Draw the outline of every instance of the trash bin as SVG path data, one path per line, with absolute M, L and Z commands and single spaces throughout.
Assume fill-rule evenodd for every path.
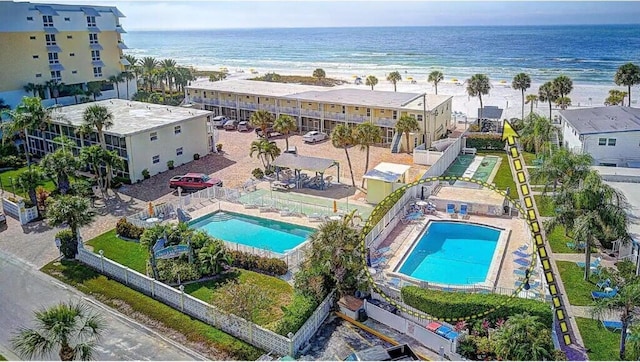
M 510 208 L 508 205 L 505 205 L 503 208 L 504 214 L 509 214 Z
M 363 322 L 367 320 L 368 318 L 366 311 L 364 308 L 361 308 L 357 310 L 357 316 L 356 320 L 360 322 Z

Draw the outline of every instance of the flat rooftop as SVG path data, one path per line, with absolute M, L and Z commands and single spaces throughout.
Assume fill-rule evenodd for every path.
M 419 97 L 421 98 L 423 94 L 419 93 L 409 93 L 385 91 L 380 91 L 365 89 L 342 88 L 344 89 L 333 89 L 318 91 L 308 91 L 295 94 L 288 96 L 288 98 L 293 98 L 305 101 L 313 101 L 327 103 L 334 103 L 358 106 L 383 107 L 388 108 L 401 108 L 413 101 Z
M 638 183 L 616 182 L 605 181 L 605 183 L 617 189 L 625 195 L 630 206 L 629 215 L 629 221 L 628 230 L 632 237 L 636 242 L 640 242 L 640 196 Z
M 300 84 L 284 83 L 260 81 L 241 79 L 232 79 L 213 82 L 206 79 L 201 79 L 191 82 L 191 85 L 186 87 L 188 89 L 201 89 L 224 92 L 265 96 L 282 97 L 301 92 L 317 90 L 326 90 L 326 87 L 304 85 Z
M 438 192 L 432 197 L 447 200 L 458 200 L 463 203 L 474 204 L 502 205 L 505 197 L 494 191 L 487 189 L 474 189 L 462 187 L 446 186 L 442 186 Z
M 190 108 L 178 107 L 118 99 L 112 99 L 95 102 L 91 102 L 57 108 L 53 113 L 53 117 L 56 123 L 63 124 L 70 124 L 74 126 L 80 126 L 84 123 L 83 118 L 83 113 L 87 107 L 97 105 L 106 107 L 113 115 L 113 126 L 105 131 L 111 134 L 115 134 L 123 136 L 150 130 L 172 124 L 177 124 L 187 120 L 212 114 L 210 111 L 199 110 Z
M 640 131 L 640 109 L 636 108 L 619 106 L 611 106 L 607 107 L 598 107 L 582 109 L 565 110 L 560 112 L 564 119 L 576 129 L 581 134 L 613 133 L 618 132 Z
M 454 97 L 449 95 L 445 95 L 425 94 L 426 102 L 426 107 L 423 107 L 423 98 L 421 97 L 418 98 L 405 105 L 403 108 L 408 109 L 419 111 L 426 109 L 427 112 L 433 109 Z

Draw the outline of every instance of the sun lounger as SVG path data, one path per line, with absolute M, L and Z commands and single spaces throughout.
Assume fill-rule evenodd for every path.
M 611 283 L 611 280 L 609 279 L 605 279 L 607 280 L 602 280 L 597 283 L 596 282 L 596 286 L 600 289 L 602 289 L 610 287 Z
M 427 330 L 428 330 L 435 333 L 439 327 L 440 328 L 442 325 L 443 324 L 436 322 L 431 322 L 426 326 Z
M 445 339 L 446 338 L 450 340 L 455 340 L 459 335 L 459 333 L 454 331 L 451 331 L 445 335 Z
M 375 267 L 376 266 L 387 261 L 388 259 L 385 257 L 379 257 L 371 260 L 371 266 Z
M 447 213 L 451 215 L 451 218 L 457 218 L 457 215 L 455 211 L 455 205 L 453 204 L 447 204 L 447 208 L 446 209 Z
M 602 324 L 604 328 L 611 330 L 614 332 L 619 330 L 621 331 L 623 326 L 621 321 L 602 321 Z
M 526 270 L 528 269 L 516 269 L 513 271 L 514 275 L 521 276 L 526 276 Z M 529 275 L 532 276 L 537 275 L 537 272 L 533 271 L 531 271 Z
M 580 243 L 576 245 L 575 243 L 571 242 L 567 242 L 566 245 L 568 248 L 573 249 L 581 250 L 586 248 L 586 244 L 584 243 Z
M 387 283 L 395 288 L 399 288 L 401 282 L 400 278 L 396 278 L 398 277 L 394 278 L 390 278 L 387 282 Z
M 530 280 L 529 284 L 530 288 L 534 289 L 540 286 L 540 282 L 536 280 L 536 281 L 531 282 Z M 520 287 L 523 283 L 524 282 L 520 280 L 516 280 L 515 282 L 515 286 L 518 287 Z
M 603 292 L 599 291 L 592 291 L 591 293 L 592 297 L 594 300 L 611 298 L 616 296 L 617 294 L 617 288 L 607 291 Z
M 293 216 L 294 214 L 290 209 L 286 208 L 280 210 L 280 215 L 283 216 Z
M 461 204 L 459 213 L 462 218 L 463 219 L 467 219 L 471 216 L 468 215 L 468 205 L 466 204 Z
M 597 260 L 591 262 L 590 264 L 591 268 L 595 268 L 599 266 L 602 259 L 599 257 L 595 259 Z M 584 268 L 585 266 L 585 262 L 576 262 L 576 263 L 579 267 Z
M 531 261 L 524 258 L 517 258 L 519 259 L 515 259 L 514 262 L 515 263 L 522 266 L 529 266 L 531 263 Z
M 521 258 L 530 258 L 532 254 L 526 253 L 520 250 L 517 250 L 513 252 L 513 254 Z
M 422 218 L 423 214 L 421 211 L 414 211 L 404 216 L 401 221 L 405 224 L 409 223 L 413 221 L 420 220 L 418 219 Z
M 446 338 L 446 335 L 451 332 L 453 331 L 450 327 L 443 325 L 436 330 L 436 333 L 441 336 Z
M 384 255 L 391 250 L 391 247 L 389 246 L 375 250 L 371 251 L 371 255 L 375 256 L 376 257 L 380 257 L 380 256 Z
M 311 222 L 322 222 L 325 220 L 325 216 L 321 214 L 317 213 L 313 213 L 309 215 L 308 216 L 308 220 Z

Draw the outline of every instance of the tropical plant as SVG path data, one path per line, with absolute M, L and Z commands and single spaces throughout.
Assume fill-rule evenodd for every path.
M 572 81 L 569 77 L 562 75 L 555 78 L 552 83 L 558 94 L 560 98 L 564 97 L 569 95 L 573 88 L 573 83 Z
M 60 147 L 53 152 L 45 155 L 40 161 L 40 165 L 46 176 L 50 178 L 54 183 L 58 191 L 63 195 L 67 193 L 70 188 L 70 177 L 73 176 L 80 166 L 78 160 L 68 148 L 64 147 Z
M 130 99 L 129 92 L 129 81 L 135 79 L 136 77 L 134 73 L 130 70 L 128 70 L 121 73 L 121 75 L 122 79 L 127 82 L 126 83 L 127 99 Z
M 87 82 L 87 90 L 85 94 L 89 96 L 93 97 L 93 100 L 96 101 L 98 96 L 99 97 L 103 95 L 101 93 L 104 81 L 94 81 L 92 82 Z
M 140 58 L 139 63 L 141 67 L 141 74 L 143 81 L 148 87 L 148 91 L 152 93 L 153 89 L 154 83 L 157 78 L 157 68 L 159 64 L 155 58 L 151 57 L 145 57 L 141 59 Z
M 351 162 L 350 157 L 347 149 L 351 147 L 356 144 L 353 135 L 353 130 L 348 126 L 344 124 L 339 124 L 331 131 L 331 142 L 334 147 L 344 149 L 348 164 L 352 182 L 352 184 L 355 188 L 355 180 L 354 176 Z
M 378 79 L 374 75 L 370 75 L 366 77 L 365 83 L 366 85 L 371 87 L 371 90 L 374 90 L 374 86 L 378 84 Z
M 435 91 L 436 96 L 438 93 L 438 89 L 437 87 L 439 82 L 441 82 L 444 78 L 444 74 L 440 71 L 433 71 L 429 74 L 428 78 L 428 82 L 434 83 Z
M 397 82 L 401 81 L 402 79 L 401 75 L 398 71 L 394 71 L 394 72 L 389 73 L 386 78 L 387 81 L 391 82 L 394 86 L 394 92 L 398 91 L 397 90 Z
M 571 100 L 569 97 L 563 96 L 565 97 L 558 97 L 555 102 L 556 102 L 556 106 L 563 110 L 567 108 L 567 107 L 571 105 Z
M 169 94 L 170 92 L 172 95 L 173 89 L 174 78 L 177 71 L 177 64 L 175 60 L 171 59 L 165 59 L 160 62 L 159 66 L 162 70 L 169 88 Z
M 46 214 L 49 225 L 56 227 L 66 225 L 70 228 L 76 241 L 74 248 L 74 256 L 77 252 L 77 242 L 80 228 L 91 224 L 95 218 L 95 213 L 91 211 L 88 199 L 80 196 L 65 195 L 61 195 L 47 200 L 47 210 Z
M 627 95 L 628 95 L 627 92 L 622 91 L 614 89 L 610 89 L 612 90 L 609 90 L 609 96 L 605 99 L 604 104 L 607 106 L 612 106 L 617 105 L 624 106 L 624 100 Z
M 54 99 L 54 103 L 57 104 L 57 99 L 59 96 L 62 89 L 64 89 L 64 83 L 62 83 L 56 79 L 52 79 L 45 82 L 45 86 L 49 91 L 50 96 Z
M 85 134 L 89 134 L 94 128 L 96 131 L 98 136 L 98 140 L 103 150 L 107 150 L 104 134 L 104 130 L 110 129 L 114 123 L 113 121 L 114 117 L 107 107 L 98 105 L 92 105 L 84 109 L 83 116 L 83 124 L 81 127 Z M 110 184 L 111 178 L 111 168 L 107 166 L 107 184 Z
M 251 143 L 251 147 L 249 156 L 252 157 L 255 153 L 261 161 L 265 169 L 269 169 L 272 161 L 281 154 L 281 151 L 274 142 L 271 142 L 266 139 L 262 138 L 263 139 L 256 140 Z
M 87 305 L 80 303 L 64 302 L 57 305 L 39 310 L 35 312 L 35 328 L 28 328 L 22 327 L 15 333 L 11 339 L 12 346 L 23 359 L 39 359 L 43 360 L 50 359 L 50 353 L 57 350 L 59 358 L 63 361 L 71 361 L 76 359 L 85 360 L 91 360 L 103 332 L 106 328 L 106 322 L 101 316 L 91 311 Z
M 370 146 L 377 144 L 382 142 L 383 133 L 381 128 L 377 126 L 370 122 L 364 122 L 355 127 L 353 132 L 353 136 L 355 144 L 359 145 L 361 151 L 366 151 L 366 157 L 365 161 L 364 174 L 366 174 L 368 170 L 370 153 Z M 364 187 L 365 180 L 363 177 L 361 187 Z
M 558 131 L 548 118 L 535 114 L 531 114 L 528 118 L 528 122 L 525 123 L 520 131 L 520 140 L 523 147 L 526 151 L 535 153 L 538 155 L 546 155 L 550 149 L 549 144 L 552 132 L 553 133 Z
M 533 112 L 534 103 L 537 104 L 538 98 L 539 97 L 535 94 L 528 94 L 527 96 L 526 94 L 526 99 L 525 103 L 528 104 L 530 104 L 530 114 L 534 113 Z
M 281 114 L 275 121 L 273 125 L 274 129 L 285 136 L 286 148 L 287 149 L 289 148 L 288 139 L 291 132 L 295 132 L 297 129 L 297 124 L 295 120 L 289 115 Z
M 534 182 L 545 185 L 543 192 L 545 195 L 550 189 L 555 193 L 559 184 L 566 188 L 576 188 L 580 181 L 585 178 L 593 162 L 592 157 L 588 154 L 577 154 L 572 152 L 565 148 L 559 148 L 550 157 L 545 157 L 543 162 L 539 167 L 531 169 L 531 177 Z M 545 131 L 545 125 L 549 121 L 544 117 L 543 122 L 544 124 L 538 127 L 540 140 L 535 140 L 532 142 L 539 142 L 544 145 L 545 139 L 543 135 Z
M 106 189 L 110 187 L 110 186 L 108 177 L 104 177 L 102 170 L 103 168 L 107 169 L 122 168 L 123 162 L 115 150 L 109 151 L 102 148 L 98 145 L 91 145 L 93 146 L 83 147 L 80 151 L 80 160 L 84 163 L 90 166 L 94 174 L 97 176 L 96 179 L 101 190 L 104 196 Z
M 617 85 L 621 86 L 623 85 L 628 87 L 628 105 L 631 106 L 631 88 L 633 85 L 640 84 L 640 67 L 632 63 L 627 63 L 620 66 L 616 72 L 614 77 L 614 81 Z
M 17 184 L 25 190 L 27 191 L 30 200 L 33 205 L 37 205 L 38 203 L 36 189 L 43 180 L 44 176 L 40 170 L 36 168 L 30 168 L 22 172 L 17 176 Z
M 265 288 L 257 284 L 252 280 L 241 283 L 233 280 L 218 288 L 219 293 L 216 293 L 216 297 L 211 300 L 212 304 L 225 311 L 252 322 L 257 322 L 259 316 L 275 302 L 273 295 Z
M 547 82 L 539 87 L 538 94 L 538 99 L 542 102 L 548 102 L 549 106 L 549 119 L 552 119 L 552 102 L 556 101 L 559 96 L 557 89 L 555 87 L 553 82 Z
M 524 118 L 525 91 L 531 86 L 531 80 L 530 76 L 525 73 L 520 73 L 513 77 L 512 88 L 521 91 L 522 101 L 522 114 L 521 119 L 525 119 Z
M 11 105 L 10 107 L 8 104 L 6 104 L 4 99 L 0 98 L 0 111 L 11 109 Z
M 318 68 L 313 71 L 313 77 L 317 79 L 318 83 L 322 83 L 323 80 L 326 76 L 326 74 L 324 70 L 320 68 Z
M 274 121 L 274 116 L 269 112 L 265 110 L 259 110 L 252 113 L 250 117 L 249 121 L 252 126 L 261 128 L 263 132 L 264 138 L 268 139 L 268 132 L 264 132 L 267 128 L 271 127 Z
M 119 83 L 123 82 L 124 79 L 123 78 L 122 73 L 119 74 L 110 76 L 108 79 L 108 82 L 112 84 L 116 90 L 117 94 L 117 98 L 120 99 L 119 90 Z
M 75 104 L 77 104 L 79 103 L 78 96 L 86 95 L 86 93 L 80 86 L 76 85 L 72 86 L 71 86 L 68 91 L 70 95 L 72 95 L 74 96 Z
M 482 119 L 483 104 L 482 99 L 482 95 L 488 95 L 491 87 L 489 79 L 486 75 L 482 74 L 474 74 L 471 78 L 467 80 L 467 84 L 466 91 L 469 96 L 474 97 L 478 97 L 480 102 L 480 112 L 477 125 L 479 126 Z
M 2 132 L 3 142 L 12 139 L 17 132 L 24 143 L 27 163 L 30 164 L 30 155 L 29 142 L 26 142 L 26 137 L 29 132 L 37 129 L 44 130 L 52 120 L 52 109 L 43 106 L 41 99 L 37 97 L 23 97 L 21 103 L 17 105 L 16 110 L 7 110 L 2 112 L 7 116 L 8 121 L 0 122 L 0 129 Z
M 28 83 L 23 87 L 26 93 L 27 92 L 31 92 L 33 95 L 33 97 L 37 97 L 38 95 L 38 85 L 30 82 L 31 83 Z
M 227 268 L 231 266 L 232 261 L 223 242 L 218 239 L 214 239 L 198 250 L 198 257 L 202 269 L 205 274 L 211 274 L 215 275 L 218 274 Z
M 212 72 L 209 77 L 209 81 L 214 82 L 223 80 L 227 78 L 228 74 L 224 72 Z
M 418 121 L 412 116 L 406 115 L 402 115 L 396 123 L 395 127 L 395 131 L 405 135 L 406 139 L 407 153 L 410 153 L 409 138 L 409 133 L 421 130 L 420 129 L 420 126 Z
M 549 327 L 542 324 L 537 317 L 526 314 L 518 314 L 509 317 L 505 324 L 494 332 L 491 337 L 493 340 L 496 354 L 499 359 L 506 360 L 522 361 L 537 360 L 554 360 L 553 355 L 554 348 Z

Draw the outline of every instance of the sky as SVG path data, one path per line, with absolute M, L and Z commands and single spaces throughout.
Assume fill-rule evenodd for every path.
M 32 0 L 31 2 L 72 4 L 88 4 L 117 6 L 127 17 L 120 20 L 125 30 L 165 30 L 255 28 L 339 27 L 378 26 L 430 26 L 517 25 L 640 24 L 640 2 L 588 2 L 576 1 L 558 2 L 554 1 L 532 2 L 508 1 L 496 2 L 474 1 L 316 1 L 189 1 L 185 0 L 159 1 L 142 0 L 134 1 L 106 0 Z

